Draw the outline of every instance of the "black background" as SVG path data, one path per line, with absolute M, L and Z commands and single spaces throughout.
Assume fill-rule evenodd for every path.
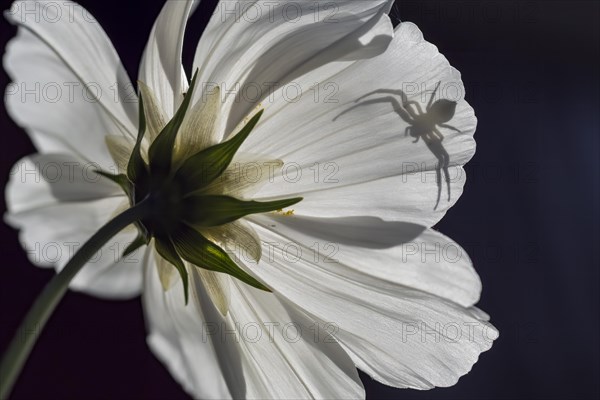
M 399 1 L 392 14 L 396 22 L 400 19 L 417 23 L 426 37 L 461 71 L 467 94 L 479 120 L 476 157 L 467 165 L 468 181 L 463 197 L 437 227 L 468 249 L 485 287 L 479 306 L 489 313 L 502 334 L 494 346 L 455 387 L 424 392 L 391 389 L 363 376 L 368 398 L 445 399 L 469 398 L 476 399 L 576 399 L 599 398 L 599 290 L 599 120 L 599 2 L 588 1 Z M 44 398 L 187 398 L 146 346 L 144 325 L 139 299 L 126 302 L 103 301 L 71 292 L 59 307 L 41 337 L 13 393 L 15 399 Z M 0 228 L 0 349 L 4 349 L 31 303 L 52 273 L 31 266 L 17 240 L 17 232 L 2 224 Z M 161 9 L 163 1 L 129 0 L 125 1 L 80 1 L 107 31 L 131 77 L 135 79 L 141 54 L 152 24 Z M 4 187 L 12 164 L 23 156 L 35 151 L 25 133 L 16 127 L 0 107 L 0 186 Z M 216 2 L 204 1 L 188 26 L 184 59 L 189 72 L 195 46 Z M 0 49 L 16 30 L 2 20 Z M 9 79 L 2 71 L 0 86 L 5 87 Z

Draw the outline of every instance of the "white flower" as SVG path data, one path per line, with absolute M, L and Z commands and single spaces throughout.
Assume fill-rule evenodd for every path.
M 264 115 L 235 157 L 244 165 L 258 162 L 260 174 L 274 173 L 256 185 L 226 183 L 218 190 L 260 200 L 303 197 L 292 212 L 252 215 L 227 226 L 210 237 L 232 253 L 241 268 L 273 291 L 258 290 L 228 275 L 206 271 L 188 264 L 190 299 L 186 306 L 180 276 L 147 245 L 135 257 L 114 260 L 136 236 L 136 229 L 122 231 L 72 282 L 71 288 L 107 298 L 130 298 L 142 294 L 150 348 L 191 395 L 202 398 L 364 398 L 356 366 L 381 382 L 395 387 L 424 389 L 455 384 L 497 336 L 485 313 L 474 307 L 482 287 L 466 253 L 455 242 L 430 228 L 461 195 L 465 177 L 462 167 L 474 154 L 476 117 L 465 99 L 460 75 L 412 23 L 403 22 L 394 30 L 387 16 L 391 0 L 337 1 L 334 8 L 320 9 L 312 2 L 221 2 L 199 42 L 194 62 L 198 84 L 182 131 L 205 133 L 181 135 L 176 150 L 179 154 L 218 143 L 232 136 L 259 107 Z M 20 30 L 8 46 L 3 64 L 13 80 L 6 103 L 10 116 L 28 132 L 39 152 L 19 162 L 6 191 L 9 223 L 20 229 L 20 238 L 34 264 L 62 269 L 74 250 L 128 203 L 119 186 L 96 175 L 90 165 L 114 172 L 127 160 L 137 134 L 138 111 L 135 103 L 115 96 L 117 87 L 124 91 L 132 86 L 112 45 L 98 24 L 75 3 L 18 1 L 6 15 Z M 138 74 L 146 108 L 147 136 L 152 139 L 173 116 L 190 88 L 180 60 L 186 21 L 196 5 L 191 1 L 168 1 L 154 25 Z M 259 263 L 235 251 L 240 243 L 252 247 L 254 242 L 263 247 Z M 429 102 L 433 92 L 437 96 L 454 102 Z M 38 9 L 43 17 L 37 19 L 24 11 Z M 256 88 L 263 89 L 262 96 L 254 96 Z

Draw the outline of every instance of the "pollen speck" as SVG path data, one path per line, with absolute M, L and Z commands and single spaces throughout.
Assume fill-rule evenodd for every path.
M 283 209 L 279 209 L 275 210 L 275 213 L 279 214 L 283 216 L 290 216 L 294 215 L 294 211 L 293 209 L 291 210 L 283 211 Z

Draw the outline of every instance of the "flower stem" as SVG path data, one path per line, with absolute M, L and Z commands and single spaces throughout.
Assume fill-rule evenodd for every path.
M 26 361 L 41 331 L 68 289 L 69 283 L 89 260 L 114 236 L 127 226 L 147 216 L 150 211 L 150 203 L 143 201 L 121 213 L 98 230 L 74 255 L 62 270 L 54 276 L 37 298 L 22 323 L 4 355 L 0 364 L 0 399 L 5 400 L 8 396 Z

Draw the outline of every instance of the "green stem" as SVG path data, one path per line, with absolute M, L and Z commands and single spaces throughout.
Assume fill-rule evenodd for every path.
M 69 283 L 87 262 L 91 258 L 114 236 L 127 226 L 147 216 L 150 210 L 150 203 L 143 201 L 128 209 L 117 216 L 102 227 L 80 248 L 62 270 L 56 275 L 52 279 L 37 298 L 22 323 L 4 355 L 0 364 L 0 399 L 5 400 L 7 398 L 27 359 L 36 341 L 39 334 L 68 289 Z

